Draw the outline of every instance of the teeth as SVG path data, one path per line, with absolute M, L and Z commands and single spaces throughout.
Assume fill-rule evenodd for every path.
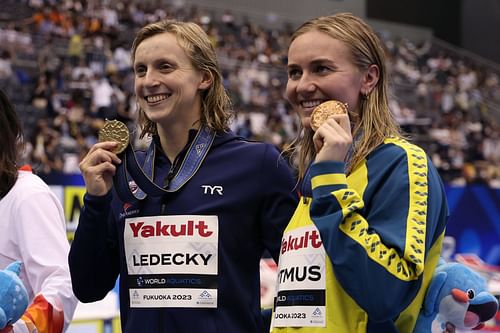
M 305 101 L 301 102 L 302 107 L 309 108 L 315 107 L 322 103 L 322 100 L 313 100 L 309 101 Z
M 160 94 L 162 95 L 157 95 L 147 96 L 146 98 L 147 102 L 152 103 L 161 102 L 159 101 L 165 100 L 168 96 L 165 94 Z

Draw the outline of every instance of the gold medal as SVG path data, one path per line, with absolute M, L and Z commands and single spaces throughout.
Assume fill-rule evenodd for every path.
M 103 126 L 99 132 L 98 137 L 99 142 L 109 141 L 113 141 L 119 144 L 113 153 L 120 154 L 125 150 L 129 143 L 129 132 L 127 126 L 123 123 L 117 120 L 106 120 Z
M 347 104 L 335 100 L 331 100 L 322 103 L 315 108 L 311 114 L 310 123 L 312 130 L 315 131 L 329 118 L 336 114 L 347 114 Z

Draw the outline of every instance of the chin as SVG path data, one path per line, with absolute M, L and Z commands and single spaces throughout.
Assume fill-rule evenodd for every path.
M 158 110 L 154 111 L 148 110 L 150 111 L 145 111 L 145 114 L 150 121 L 157 123 L 163 119 L 168 115 L 168 112 L 164 112 L 163 110 Z

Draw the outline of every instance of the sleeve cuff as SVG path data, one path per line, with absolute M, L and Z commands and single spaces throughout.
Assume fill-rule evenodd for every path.
M 334 162 L 330 161 L 328 162 L 319 162 L 312 165 L 310 170 L 312 193 L 314 198 L 327 195 L 334 191 L 347 188 L 347 182 L 345 172 L 344 170 L 345 164 L 344 162 Z
M 112 191 L 110 191 L 104 195 L 94 195 L 86 193 L 85 194 L 83 198 L 84 202 L 89 204 L 93 206 L 97 206 L 99 205 L 103 207 L 108 206 L 111 202 L 112 197 L 113 199 Z
M 113 196 L 112 191 L 110 191 L 104 195 L 93 195 L 86 193 L 83 198 L 83 204 L 84 202 L 83 210 L 87 216 L 88 215 L 94 217 L 102 216 L 102 214 L 108 214 Z

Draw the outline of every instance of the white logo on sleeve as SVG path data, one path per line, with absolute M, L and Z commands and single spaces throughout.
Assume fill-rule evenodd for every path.
M 201 186 L 203 189 L 203 193 L 212 195 L 217 194 L 221 196 L 223 195 L 223 187 L 219 185 L 201 185 Z

